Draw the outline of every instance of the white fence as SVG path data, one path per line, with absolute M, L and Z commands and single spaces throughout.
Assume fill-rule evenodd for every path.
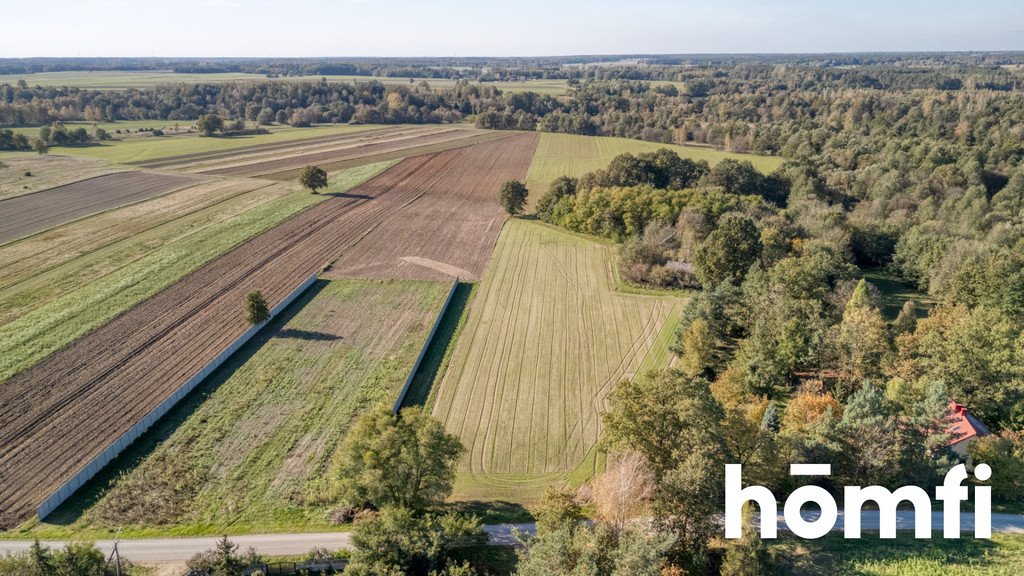
M 79 472 L 42 502 L 37 508 L 38 517 L 43 519 L 109 463 L 180 401 L 234 353 L 252 338 L 263 327 L 303 293 L 318 279 L 315 273 L 301 284 L 270 311 L 270 317 L 266 322 L 251 327 L 164 401 L 85 466 Z
M 407 394 L 416 373 L 435 335 L 450 304 L 460 280 L 456 277 L 443 304 L 412 368 L 400 392 L 393 408 L 393 412 L 397 413 L 401 407 Z

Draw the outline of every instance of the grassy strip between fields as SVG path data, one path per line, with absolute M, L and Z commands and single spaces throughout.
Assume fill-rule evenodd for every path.
M 327 197 L 297 191 L 191 235 L 154 249 L 146 255 L 94 281 L 68 292 L 44 305 L 0 327 L 0 383 L 31 366 L 43 358 L 94 329 L 246 240 Z M 329 192 L 342 192 L 356 186 L 387 168 L 393 163 L 389 162 L 352 169 L 334 178 Z

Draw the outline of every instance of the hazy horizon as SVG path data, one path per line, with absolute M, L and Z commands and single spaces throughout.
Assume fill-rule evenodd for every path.
M 630 5 L 606 0 L 570 0 L 558 3 L 524 0 L 514 5 L 479 2 L 471 5 L 454 1 L 377 3 L 366 0 L 312 0 L 245 2 L 240 0 L 131 2 L 127 0 L 52 0 L 44 4 L 46 18 L 39 18 L 40 4 L 0 0 L 5 19 L 0 38 L 0 58 L 59 57 L 266 58 L 335 57 L 511 57 L 666 54 L 818 54 L 916 52 L 1010 52 L 1024 49 L 1024 12 L 1017 3 L 1007 0 L 967 3 L 948 0 L 893 2 L 865 0 L 853 6 L 807 0 L 697 2 L 693 0 L 658 0 Z

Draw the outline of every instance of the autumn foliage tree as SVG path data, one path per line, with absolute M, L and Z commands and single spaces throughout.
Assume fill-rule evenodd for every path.
M 851 394 L 866 379 L 879 380 L 882 375 L 883 359 L 890 353 L 889 327 L 877 308 L 873 307 L 868 297 L 867 282 L 861 278 L 844 310 L 842 321 L 832 331 L 832 350 L 835 356 L 837 384 L 837 388 L 844 396 Z

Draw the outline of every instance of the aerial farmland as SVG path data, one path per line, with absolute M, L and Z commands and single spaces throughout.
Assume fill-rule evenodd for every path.
M 185 400 L 132 447 L 133 461 L 114 460 L 120 480 L 105 472 L 52 514 L 66 529 L 28 522 L 38 534 L 87 534 L 113 527 L 118 511 L 139 534 L 164 524 L 172 531 L 216 530 L 218 526 L 257 525 L 259 514 L 285 514 L 288 527 L 326 526 L 322 503 L 296 506 L 324 477 L 331 453 L 355 412 L 376 402 L 393 403 L 419 349 L 431 345 L 446 357 L 437 374 L 419 376 L 410 397 L 427 407 L 468 446 L 453 498 L 535 503 L 549 486 L 577 486 L 602 469 L 604 458 L 597 449 L 605 397 L 616 382 L 671 363 L 669 345 L 685 295 L 630 290 L 614 270 L 614 247 L 602 240 L 572 235 L 539 223 L 508 219 L 495 198 L 500 183 L 520 179 L 541 191 L 556 177 L 602 168 L 617 152 L 654 150 L 656 146 L 635 141 L 486 131 L 463 126 L 360 126 L 277 129 L 242 142 L 202 137 L 189 128 L 163 140 L 136 136 L 91 148 L 68 148 L 43 156 L 14 155 L 5 161 L 0 238 L 4 281 L 0 287 L 2 407 L 3 524 L 10 529 L 29 521 L 37 505 L 150 412 L 247 328 L 237 308 L 246 293 L 258 289 L 272 306 L 313 273 L 322 280 L 283 315 L 200 387 L 204 400 Z M 193 452 L 192 445 L 227 439 L 183 440 L 212 433 L 196 423 L 246 424 L 247 434 L 277 439 L 286 421 L 305 422 L 269 453 L 250 456 L 278 475 L 272 487 L 233 486 L 231 468 Z M 456 339 L 430 344 L 426 334 L 454 281 L 472 287 L 473 301 L 448 314 L 464 325 Z M 284 377 L 297 395 L 285 405 L 266 400 L 275 417 L 239 414 L 238 393 Z M 164 474 L 185 471 L 202 482 L 156 512 L 138 495 Z M 339 412 L 328 427 L 309 420 L 317 388 L 338 381 Z M 313 195 L 294 184 L 301 167 L 319 165 L 329 174 L 327 188 Z M 306 354 L 321 358 L 293 373 L 278 372 L 281 354 Z M 716 161 L 730 154 L 676 146 L 684 155 Z M 397 330 L 381 342 L 374 321 Z M 347 302 L 343 296 L 366 300 L 365 306 Z
M 1008 576 L 1024 574 L 1024 15 L 1019 2 L 781 1 L 487 2 L 45 0 L 0 6 L 0 576 Z

